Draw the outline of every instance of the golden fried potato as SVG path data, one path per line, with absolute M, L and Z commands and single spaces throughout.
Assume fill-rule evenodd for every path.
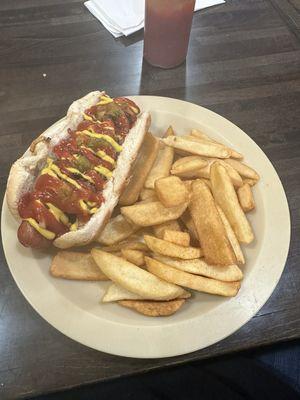
M 173 137 L 169 137 L 161 140 L 167 145 L 173 147 L 177 149 L 182 150 L 189 153 L 201 156 L 222 158 L 226 158 L 230 157 L 230 153 L 225 146 L 210 142 L 206 141 L 201 141 L 203 142 L 197 141 L 189 140 L 189 137 L 179 137 L 175 136 Z
M 217 141 L 211 138 L 200 130 L 192 129 L 191 131 L 191 135 L 198 138 L 203 140 L 207 140 L 215 143 L 222 144 Z M 238 159 L 243 159 L 243 155 L 235 150 L 226 146 L 228 149 L 230 153 L 230 157 Z
M 146 200 L 151 199 L 153 201 L 158 201 L 156 194 L 154 189 L 149 189 L 143 188 L 140 193 L 140 198 L 142 201 L 148 199 Z
M 199 248 L 191 247 L 186 247 L 175 244 L 149 235 L 144 235 L 144 239 L 147 245 L 153 252 L 164 255 L 177 258 L 184 259 L 192 259 L 201 257 L 201 251 Z
M 141 296 L 157 300 L 169 300 L 177 298 L 184 293 L 184 290 L 178 286 L 166 282 L 158 278 L 152 274 L 137 266 L 121 258 L 95 248 L 90 251 L 92 256 L 98 266 L 112 281 L 128 290 Z
M 138 300 L 124 300 L 118 301 L 118 305 L 119 304 L 123 306 L 134 310 L 143 315 L 148 316 L 154 317 L 169 316 L 175 313 L 184 304 L 185 300 L 183 299 L 175 299 L 177 300 L 164 301 L 160 301 Z
M 240 204 L 244 212 L 248 212 L 254 209 L 255 208 L 255 204 L 253 196 L 250 185 L 246 183 L 241 187 L 238 189 L 237 193 L 239 201 Z
M 174 149 L 161 143 L 161 147 L 157 155 L 156 159 L 150 172 L 145 182 L 145 188 L 152 189 L 154 188 L 155 181 L 158 179 L 169 176 L 174 157 Z M 165 135 L 166 137 L 175 135 L 171 126 L 170 126 L 167 131 Z
M 179 206 L 187 202 L 189 197 L 188 191 L 184 183 L 178 177 L 174 176 L 170 176 L 163 178 L 157 179 L 155 182 L 155 191 L 158 198 L 162 204 L 166 207 L 174 207 Z
M 237 265 L 222 266 L 216 265 L 210 265 L 206 263 L 203 259 L 183 260 L 176 259 L 160 255 L 154 255 L 154 258 L 162 263 L 183 271 L 194 274 L 199 275 L 205 276 L 210 278 L 228 282 L 237 281 L 241 280 L 243 277 L 243 273 Z
M 178 231 L 182 231 L 181 230 L 180 226 L 177 220 L 173 220 L 171 221 L 170 221 L 163 223 L 162 224 L 153 226 L 154 235 L 158 238 L 163 239 L 164 234 L 166 230 Z
M 118 285 L 114 283 L 112 283 L 106 290 L 106 291 L 102 299 L 102 302 L 112 302 L 120 300 L 152 300 L 151 298 L 143 297 L 137 294 L 133 293 Z M 184 293 L 177 298 L 184 299 L 191 297 L 191 295 L 188 291 L 184 291 Z
M 213 195 L 216 201 L 223 211 L 235 233 L 238 240 L 243 243 L 251 243 L 254 238 L 253 232 L 249 222 L 246 217 L 239 203 L 237 195 L 226 169 L 220 163 L 214 163 L 211 168 L 211 179 Z
M 229 222 L 221 208 L 217 203 L 217 209 L 218 211 L 224 226 L 227 236 L 235 254 L 237 260 L 237 264 L 245 264 L 245 260 L 241 247 L 237 238 Z
M 202 292 L 224 296 L 231 297 L 235 296 L 238 292 L 240 287 L 240 281 L 234 282 L 226 282 L 188 273 L 169 266 L 147 256 L 145 259 L 148 271 L 161 278 L 168 282 L 176 284 Z
M 163 240 L 168 241 L 172 243 L 180 245 L 180 246 L 189 247 L 190 243 L 190 237 L 189 233 L 185 232 L 176 231 L 170 230 L 165 230 L 164 233 Z
M 111 218 L 101 233 L 96 240 L 100 243 L 108 246 L 113 245 L 126 239 L 132 234 L 138 231 L 140 227 L 127 221 L 122 214 L 118 215 L 118 216 Z
M 123 206 L 130 205 L 134 203 L 138 200 L 141 190 L 143 187 L 146 179 L 154 163 L 159 150 L 160 144 L 158 139 L 153 136 L 150 132 L 147 132 L 144 139 L 143 143 L 139 151 L 138 156 L 133 166 L 131 179 L 125 189 L 121 195 L 119 200 L 119 204 Z
M 199 169 L 203 168 L 207 165 L 207 161 L 203 159 L 198 156 L 188 156 L 179 159 L 173 163 L 170 173 L 171 172 L 172 175 L 179 175 L 183 173 L 192 172 L 196 171 Z
M 150 202 L 148 203 L 137 203 L 134 205 L 121 208 L 121 212 L 124 217 L 129 221 L 134 224 L 145 227 L 148 226 L 158 225 L 168 221 L 175 220 L 180 217 L 187 207 L 187 203 L 174 207 L 165 207 L 159 202 Z
M 198 180 L 193 182 L 192 189 L 192 197 L 189 206 L 190 213 L 196 228 L 198 236 L 205 259 L 208 264 L 217 265 L 231 265 L 236 263 L 236 258 L 231 245 L 227 237 L 223 224 L 216 207 L 214 200 L 210 191 L 204 182 Z
M 138 266 L 143 266 L 145 263 L 144 254 L 143 252 L 139 250 L 127 249 L 122 249 L 121 252 L 122 256 L 128 261 Z
M 54 257 L 51 263 L 50 270 L 51 275 L 57 278 L 62 278 L 72 280 L 97 281 L 109 280 L 101 271 L 93 259 L 90 253 L 76 252 L 70 251 L 59 251 Z
M 242 177 L 252 179 L 256 181 L 258 181 L 260 178 L 257 172 L 253 169 L 247 165 L 237 160 L 229 159 L 228 158 L 228 163 L 226 159 L 227 164 L 231 165 Z
M 238 188 L 242 186 L 243 185 L 243 181 L 241 177 L 237 171 L 223 160 L 215 158 L 209 158 L 211 159 L 207 159 L 208 163 L 204 168 L 200 169 L 195 173 L 196 177 L 200 177 L 206 179 L 210 179 L 210 171 L 211 167 L 214 162 L 218 162 L 223 165 L 226 169 L 231 179 L 234 186 Z
M 101 250 L 107 252 L 118 252 L 122 250 L 123 249 L 129 249 L 143 251 L 149 251 L 149 250 L 146 244 L 142 242 L 133 239 L 132 240 L 130 236 L 127 241 L 120 242 L 110 246 L 103 246 L 102 245 Z
M 180 217 L 183 222 L 187 228 L 189 232 L 191 239 L 195 242 L 199 243 L 198 234 L 194 223 L 190 214 L 189 210 L 186 210 L 182 215 L 181 217 Z
M 243 184 L 249 184 L 251 187 L 256 185 L 258 181 L 259 180 L 256 180 L 248 178 L 243 178 Z

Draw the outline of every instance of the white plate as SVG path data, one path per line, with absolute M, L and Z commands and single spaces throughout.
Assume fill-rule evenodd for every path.
M 187 302 L 180 311 L 173 316 L 156 318 L 145 317 L 115 304 L 101 305 L 99 301 L 108 283 L 92 283 L 67 281 L 52 278 L 48 272 L 51 257 L 22 247 L 16 239 L 17 225 L 9 214 L 5 201 L 2 210 L 2 236 L 5 255 L 12 274 L 20 290 L 36 311 L 47 321 L 62 333 L 79 342 L 92 348 L 117 355 L 144 358 L 166 357 L 179 355 L 194 351 L 216 343 L 236 331 L 250 319 L 265 303 L 273 291 L 283 271 L 288 251 L 290 239 L 290 221 L 288 205 L 282 185 L 274 168 L 262 150 L 240 129 L 224 118 L 202 107 L 174 99 L 150 96 L 137 96 L 133 98 L 142 109 L 151 111 L 152 119 L 151 131 L 161 135 L 170 123 L 179 135 L 187 132 L 192 128 L 200 128 L 213 137 L 233 147 L 245 155 L 245 160 L 256 169 L 261 176 L 261 181 L 253 188 L 257 209 L 248 215 L 256 236 L 255 242 L 244 249 L 247 261 L 244 271 L 245 276 L 239 294 L 234 298 L 227 299 L 215 296 L 198 293 L 194 295 L 192 300 Z

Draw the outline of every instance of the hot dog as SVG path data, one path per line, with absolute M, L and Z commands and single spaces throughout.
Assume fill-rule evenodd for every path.
M 136 157 L 150 123 L 149 113 L 141 113 L 139 107 L 130 99 L 119 97 L 114 99 L 101 92 L 93 92 L 71 104 L 66 116 L 51 127 L 36 139 L 22 157 L 14 163 L 11 169 L 7 186 L 7 202 L 10 210 L 17 220 L 21 220 L 17 235 L 20 243 L 27 247 L 43 249 L 53 244 L 58 247 L 65 248 L 89 243 L 98 235 L 103 228 L 117 202 L 121 192 L 128 181 L 131 167 Z

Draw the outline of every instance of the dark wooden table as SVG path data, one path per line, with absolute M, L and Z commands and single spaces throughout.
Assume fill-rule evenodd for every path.
M 235 334 L 215 345 L 194 353 L 170 359 L 142 360 L 117 357 L 94 351 L 65 337 L 37 315 L 18 290 L 9 272 L 2 253 L 0 261 L 0 398 L 16 398 L 59 390 L 159 368 L 300 337 L 299 305 L 300 301 L 300 250 L 299 241 L 300 217 L 299 213 L 300 193 L 300 85 L 299 0 L 228 0 L 226 4 L 195 13 L 187 64 L 172 70 L 158 70 L 142 63 L 142 31 L 127 39 L 115 40 L 78 0 L 3 0 L 0 4 L 0 149 L 1 153 L 0 192 L 3 197 L 9 166 L 37 135 L 65 113 L 68 106 L 73 100 L 97 88 L 105 88 L 112 96 L 130 94 L 149 94 L 174 97 L 199 104 L 215 111 L 237 124 L 261 146 L 275 166 L 286 190 L 292 216 L 292 237 L 289 258 L 283 275 L 275 291 L 267 303 L 253 319 Z

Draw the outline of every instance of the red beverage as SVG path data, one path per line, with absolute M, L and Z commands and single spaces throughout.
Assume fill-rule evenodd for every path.
M 144 57 L 150 64 L 164 68 L 169 68 L 174 67 L 180 64 L 185 60 L 187 53 L 190 33 L 195 3 L 195 0 L 145 0 L 145 20 L 144 43 Z

